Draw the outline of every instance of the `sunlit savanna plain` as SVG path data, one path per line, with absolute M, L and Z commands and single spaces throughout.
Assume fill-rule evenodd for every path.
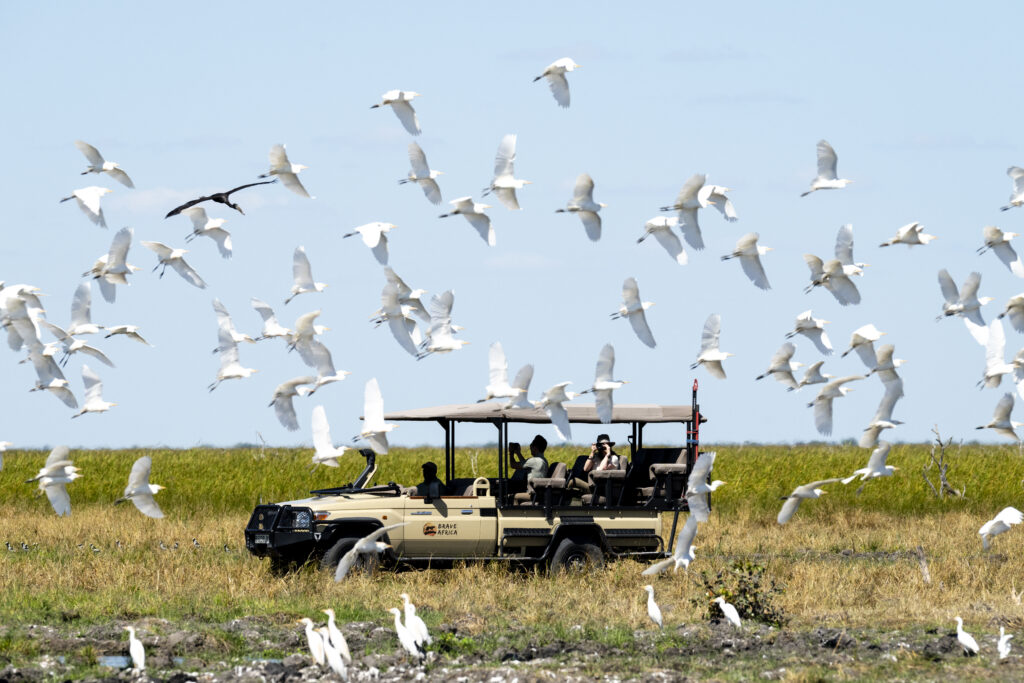
M 655 667 L 667 664 L 655 655 L 630 654 L 639 633 L 649 631 L 639 563 L 621 560 L 592 575 L 556 579 L 534 571 L 509 571 L 502 563 L 420 571 L 385 571 L 374 577 L 356 576 L 340 585 L 312 566 L 280 579 L 244 550 L 242 531 L 255 503 L 299 498 L 311 489 L 350 482 L 362 468 L 362 458 L 346 456 L 339 470 L 309 469 L 309 451 L 267 448 L 182 450 L 71 451 L 84 476 L 69 486 L 73 516 L 60 519 L 26 481 L 42 464 L 46 453 L 17 451 L 6 454 L 0 481 L 0 540 L 13 544 L 0 563 L 0 657 L 24 665 L 41 654 L 33 644 L 32 625 L 48 625 L 72 636 L 78 628 L 107 623 L 148 623 L 158 631 L 169 623 L 206 633 L 210 657 L 280 656 L 299 649 L 248 642 L 221 630 L 232 619 L 255 616 L 288 630 L 297 618 L 333 605 L 341 621 L 390 625 L 386 608 L 399 604 L 398 593 L 410 592 L 431 628 L 454 625 L 463 649 L 490 652 L 500 645 L 535 645 L 553 641 L 595 641 L 620 648 L 617 667 Z M 895 477 L 871 481 L 858 497 L 855 486 L 831 485 L 822 499 L 805 502 L 789 525 L 775 523 L 781 496 L 806 481 L 844 475 L 863 465 L 864 451 L 851 447 L 811 445 L 761 447 L 748 445 L 719 447 L 714 475 L 729 482 L 714 495 L 712 519 L 700 528 L 693 571 L 666 574 L 654 581 L 659 602 L 669 605 L 662 649 L 680 646 L 678 628 L 707 622 L 709 614 L 696 575 L 716 572 L 741 559 L 765 566 L 765 575 L 785 587 L 775 600 L 789 621 L 783 630 L 799 632 L 824 626 L 862 635 L 907 632 L 909 638 L 942 638 L 958 614 L 989 651 L 1000 624 L 1011 630 L 1024 626 L 1024 609 L 1011 595 L 1024 587 L 1023 533 L 1015 529 L 996 538 L 992 552 L 983 552 L 976 529 L 1006 505 L 1018 505 L 1024 491 L 1024 460 L 1015 447 L 955 445 L 946 450 L 950 482 L 966 496 L 937 498 L 921 476 L 931 449 L 925 445 L 896 445 L 888 462 L 900 468 Z M 143 453 L 153 456 L 152 481 L 168 487 L 156 497 L 168 517 L 162 520 L 146 519 L 129 505 L 115 507 L 132 461 Z M 443 459 L 437 449 L 396 449 L 381 460 L 376 482 L 414 483 L 421 461 Z M 495 465 L 493 448 L 460 450 L 458 467 L 488 475 Z M 934 671 L 934 664 L 908 653 L 907 674 Z M 69 653 L 72 663 L 87 668 L 96 652 Z M 915 548 L 923 548 L 931 580 L 925 583 Z M 551 460 L 571 460 L 574 449 L 549 450 Z M 803 668 L 810 673 L 826 665 L 819 662 Z M 979 657 L 970 671 L 988 666 Z

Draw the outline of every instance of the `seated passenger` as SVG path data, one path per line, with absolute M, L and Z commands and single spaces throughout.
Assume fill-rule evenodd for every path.
M 443 494 L 444 485 L 437 476 L 438 469 L 436 464 L 430 461 L 423 463 L 422 468 L 424 480 L 413 489 L 409 491 L 410 495 L 423 496 L 429 500 L 435 498 L 440 498 Z
M 618 469 L 620 465 L 620 456 L 612 450 L 615 442 L 610 441 L 609 435 L 605 434 L 600 434 L 595 442 L 591 447 L 591 452 L 583 468 L 584 472 L 598 471 Z
M 544 453 L 547 446 L 547 439 L 537 434 L 530 444 L 531 458 L 524 458 L 519 444 L 515 442 L 509 442 L 510 467 L 518 471 L 511 477 L 510 482 L 523 482 L 521 490 L 525 491 L 529 481 L 535 478 L 547 476 L 549 466 Z

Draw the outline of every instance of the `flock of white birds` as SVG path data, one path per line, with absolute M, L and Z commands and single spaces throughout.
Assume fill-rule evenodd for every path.
M 10 347 L 34 367 L 38 379 L 30 391 L 47 391 L 75 411 L 72 417 L 105 412 L 118 404 L 103 399 L 101 377 L 86 364 L 81 367 L 85 398 L 80 405 L 62 369 L 79 352 L 113 369 L 109 355 L 83 339 L 86 335 L 123 336 L 148 345 L 139 328 L 133 324 L 97 325 L 91 319 L 92 280 L 109 303 L 139 268 L 127 262 L 134 231 L 128 227 L 119 230 L 73 294 L 69 324 L 64 329 L 47 320 L 37 286 L 0 283 L 0 319 Z M 756 380 L 771 376 L 792 392 L 813 384 L 823 385 L 811 402 L 815 426 L 822 435 L 832 434 L 834 402 L 851 391 L 849 384 L 876 375 L 883 385 L 883 399 L 864 429 L 859 446 L 873 450 L 866 466 L 845 479 L 833 478 L 798 486 L 786 499 L 776 521 L 789 522 L 803 500 L 821 497 L 824 485 L 891 476 L 896 468 L 885 464 L 891 446 L 878 435 L 903 423 L 893 413 L 904 392 L 893 344 L 875 345 L 886 334 L 869 323 L 854 331 L 843 357 L 853 351 L 864 364 L 865 373 L 838 377 L 823 372 L 824 359 L 811 363 L 798 381 L 795 343 L 785 341 Z M 327 329 L 316 322 L 320 309 L 299 315 L 291 329 L 281 324 L 270 304 L 253 297 L 252 306 L 264 323 L 258 336 L 238 332 L 226 307 L 214 298 L 220 368 L 208 390 L 227 380 L 243 380 L 258 371 L 241 364 L 239 346 L 277 338 L 316 373 L 285 380 L 275 389 L 270 403 L 280 423 L 291 431 L 299 429 L 293 398 L 308 396 L 351 373 L 336 370 L 331 353 L 318 337 Z M 401 348 L 417 358 L 457 351 L 469 342 L 455 337 L 464 328 L 451 322 L 455 296 L 451 289 L 424 302 L 425 290 L 411 288 L 388 266 L 391 223 L 375 222 L 354 228 L 343 237 L 358 237 L 383 267 L 386 282 L 372 323 L 386 326 Z M 971 272 L 960 288 L 945 269 L 937 275 L 943 301 L 938 318 L 959 317 L 985 353 L 985 371 L 978 386 L 997 389 L 1008 375 L 1024 398 L 1024 348 L 1007 361 L 1002 318 L 1024 333 L 1024 293 L 1013 297 L 998 316 L 986 324 L 981 308 L 993 299 L 978 296 L 982 274 Z M 572 439 L 564 403 L 592 392 L 602 422 L 611 422 L 613 392 L 626 382 L 614 377 L 615 351 L 610 343 L 601 349 L 592 386 L 579 394 L 566 389 L 571 382 L 556 383 L 534 401 L 527 399 L 534 366 L 525 364 L 510 382 L 505 352 L 497 341 L 491 345 L 484 400 L 504 399 L 506 408 L 541 406 L 563 439 Z M 677 215 L 650 218 L 637 242 L 652 236 L 679 266 L 690 260 L 683 242 L 698 253 L 706 248 L 698 217 L 701 210 L 712 206 L 729 223 L 739 219 L 727 187 L 709 183 L 706 174 L 694 174 L 684 183 L 674 203 L 660 208 Z M 267 179 L 191 200 L 167 213 L 169 218 L 181 213 L 192 226 L 186 242 L 207 236 L 225 259 L 232 256 L 232 241 L 223 218 L 210 217 L 205 210 L 219 204 L 245 214 L 230 195 L 247 188 L 278 182 L 299 197 L 312 199 L 298 177 L 307 166 L 290 162 L 284 144 L 271 146 Z M 805 253 L 810 281 L 805 291 L 823 287 L 844 307 L 862 303 L 856 281 L 869 265 L 855 260 L 853 227 L 843 224 L 836 239 L 834 260 Z M 675 555 L 643 572 L 653 574 L 690 565 L 698 524 L 707 520 L 706 494 L 725 482 L 709 482 L 714 453 L 704 453 L 689 480 L 690 514 L 675 543 Z M 481 194 L 494 196 L 508 210 L 520 210 L 518 193 L 531 183 L 515 176 L 517 135 L 507 134 L 499 141 L 492 178 Z M 34 480 L 59 515 L 71 514 L 66 486 L 82 475 L 70 460 L 67 446 L 55 448 Z M 750 231 L 721 260 L 738 260 L 745 276 L 761 291 L 771 288 L 764 261 L 773 248 L 760 244 L 760 234 Z M 657 344 L 645 313 L 654 303 L 642 300 L 636 278 L 628 277 L 622 285 L 622 302 L 610 318 L 627 320 L 641 343 L 652 348 Z M 375 378 L 365 384 L 364 428 L 352 440 L 365 440 L 377 453 L 388 453 L 387 433 L 396 426 L 384 423 L 382 394 Z M 583 172 L 563 213 L 577 214 L 590 241 L 601 239 L 603 203 L 594 201 L 594 180 Z M 714 377 L 724 380 L 729 352 L 721 351 L 722 316 L 712 313 L 705 323 L 694 368 L 702 366 Z M 313 656 L 343 674 L 348 649 L 332 620 L 318 632 L 308 618 L 304 620 Z M 144 456 L 134 464 L 123 496 L 150 518 L 163 515 L 153 496 L 163 487 L 149 483 L 151 460 Z M 410 172 L 400 183 L 418 185 L 431 205 L 441 203 L 440 171 L 431 169 L 422 147 L 409 143 Z M 156 255 L 161 278 L 169 267 L 189 284 L 203 290 L 207 283 L 185 259 L 188 250 L 148 240 L 141 243 Z M 496 246 L 496 231 L 486 211 L 492 207 L 466 196 L 448 201 L 452 208 L 440 217 L 461 215 L 489 246 Z M 312 409 L 313 465 L 337 466 L 347 447 L 334 446 L 323 406 Z M 838 177 L 836 150 L 824 139 L 817 144 L 817 173 L 804 197 L 820 190 L 840 190 L 854 181 Z M 986 225 L 979 253 L 991 250 L 1012 274 L 1024 278 L 1024 265 L 1009 241 L 1018 235 Z M 284 303 L 323 291 L 328 285 L 315 280 L 308 255 L 301 245 L 293 253 L 293 285 Z M 420 93 L 392 89 L 373 108 L 389 107 L 409 134 L 419 135 L 422 129 L 412 102 Z M 803 335 L 825 357 L 834 352 L 824 321 L 808 310 L 798 316 L 788 338 Z M 105 174 L 125 187 L 136 187 L 126 171 L 84 141 L 74 142 L 89 163 L 83 174 Z M 565 57 L 547 66 L 535 80 L 546 79 L 557 104 L 570 106 L 568 74 L 581 66 Z M 91 186 L 77 189 L 61 202 L 73 200 L 92 223 L 106 228 L 102 200 L 109 188 Z M 406 624 L 393 609 L 399 639 L 410 654 L 421 654 L 425 630 L 420 635 L 414 607 L 404 595 Z M 1024 424 L 1011 420 L 1014 393 L 1007 393 L 998 401 L 992 421 L 978 427 L 1021 441 L 1015 430 Z M 925 245 L 937 238 L 915 222 L 902 227 L 879 247 Z M 986 550 L 992 537 L 1021 522 L 1022 513 L 1008 507 L 979 530 Z M 1003 211 L 1024 205 L 1024 169 L 1011 166 L 1012 194 Z M 367 537 L 339 565 L 337 579 L 342 579 L 358 553 L 382 551 L 380 539 Z M 649 616 L 662 625 L 652 586 L 647 586 Z M 719 606 L 730 623 L 741 625 L 735 608 L 720 599 Z M 977 644 L 962 630 L 958 616 L 958 636 L 966 651 L 977 651 Z M 1007 635 L 1000 643 L 1000 653 L 1009 648 Z M 0 453 L 12 444 L 0 441 Z M 132 656 L 138 642 L 132 632 Z

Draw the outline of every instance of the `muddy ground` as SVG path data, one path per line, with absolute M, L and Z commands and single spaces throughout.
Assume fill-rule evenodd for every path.
M 498 682 L 618 680 L 628 681 L 741 680 L 780 680 L 791 676 L 918 679 L 1007 678 L 1024 679 L 1024 657 L 1014 654 L 999 662 L 993 637 L 980 635 L 981 656 L 965 660 L 953 629 L 894 631 L 843 630 L 827 628 L 777 629 L 751 623 L 738 630 L 723 622 L 679 626 L 665 631 L 645 630 L 634 632 L 632 641 L 618 646 L 582 639 L 565 642 L 532 643 L 518 649 L 501 643 L 531 641 L 508 636 L 487 652 L 430 652 L 425 662 L 415 663 L 402 654 L 392 629 L 369 623 L 343 624 L 353 657 L 348 680 Z M 134 621 L 148 654 L 145 674 L 94 664 L 109 655 L 128 655 L 124 624 L 69 628 L 41 625 L 0 629 L 0 681 L 86 680 L 91 681 L 294 681 L 339 680 L 335 673 L 318 668 L 307 655 L 303 627 L 255 616 L 199 631 L 177 627 L 169 622 L 157 619 Z M 241 647 L 250 652 L 290 653 L 266 660 L 229 654 Z M 463 636 L 457 625 L 445 624 L 437 631 L 450 634 L 449 644 Z

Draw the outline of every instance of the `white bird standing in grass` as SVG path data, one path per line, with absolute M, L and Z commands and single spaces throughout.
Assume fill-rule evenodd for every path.
M 643 235 L 637 239 L 637 243 L 643 242 L 647 237 L 653 235 L 658 242 L 673 259 L 680 265 L 686 265 L 688 261 L 688 256 L 678 236 L 671 229 L 679 223 L 677 217 L 657 216 L 645 222 Z
M 441 214 L 438 218 L 444 218 L 455 215 L 462 215 L 478 233 L 487 244 L 492 247 L 496 245 L 496 235 L 490 219 L 484 212 L 490 205 L 474 202 L 471 197 L 467 196 L 452 200 L 448 203 L 455 207 L 447 213 Z
M 359 234 L 365 246 L 370 248 L 376 259 L 381 265 L 387 265 L 389 256 L 387 233 L 398 227 L 394 224 L 377 221 L 359 226 L 351 232 L 342 235 L 346 238 Z
M 557 384 L 547 390 L 538 401 L 533 402 L 534 406 L 543 409 L 549 417 L 559 437 L 564 441 L 569 441 L 571 437 L 571 424 L 568 418 L 568 414 L 563 404 L 575 398 L 579 395 L 564 389 L 572 382 L 566 381 Z
M 79 412 L 72 416 L 72 419 L 88 413 L 99 413 L 104 412 L 117 405 L 117 403 L 105 401 L 102 396 L 102 382 L 99 376 L 86 365 L 82 365 L 82 374 L 85 391 L 85 401 L 83 407 Z
M 329 668 L 331 669 L 344 681 L 348 681 L 348 674 L 345 662 L 336 646 L 332 643 L 330 633 L 327 627 L 321 627 L 318 629 L 324 648 L 325 660 Z
M 417 645 L 413 633 L 407 626 L 401 623 L 401 613 L 399 609 L 391 607 L 388 611 L 394 616 L 394 627 L 401 646 L 406 653 L 415 658 L 420 659 L 424 657 L 424 653 Z
M 161 268 L 160 277 L 162 278 L 168 266 L 172 267 L 185 281 L 201 289 L 206 288 L 206 283 L 199 275 L 183 258 L 189 250 L 177 248 L 172 248 L 160 242 L 144 241 L 140 243 L 155 252 L 158 257 L 158 264 L 153 269 Z
M 71 195 L 60 200 L 62 203 L 70 200 L 75 199 L 82 212 L 95 224 L 105 228 L 107 227 L 101 206 L 101 197 L 106 194 L 111 192 L 111 189 L 95 186 L 91 186 L 74 190 Z
M 204 208 L 197 206 L 182 210 L 181 214 L 189 218 L 193 226 L 193 231 L 185 237 L 186 244 L 199 236 L 206 236 L 215 242 L 222 257 L 226 259 L 232 256 L 232 243 L 230 233 L 221 226 L 228 221 L 222 218 L 213 219 L 208 217 Z
M 803 364 L 792 360 L 795 350 L 795 344 L 786 341 L 776 352 L 771 359 L 769 368 L 754 379 L 759 380 L 771 375 L 790 390 L 798 390 L 799 386 L 793 374 Z
M 979 529 L 978 533 L 982 540 L 983 544 L 983 549 L 988 550 L 992 539 L 996 536 L 1010 530 L 1013 526 L 1021 523 L 1024 519 L 1024 513 L 1013 507 L 1006 507 L 997 514 L 993 519 L 988 521 Z
M 612 392 L 624 385 L 627 381 L 613 379 L 615 358 L 614 347 L 610 343 L 601 348 L 595 369 L 595 379 L 593 385 L 580 394 L 593 393 L 595 398 L 595 408 L 601 423 L 606 424 L 611 423 L 614 407 Z
M 272 146 L 269 154 L 270 168 L 268 172 L 257 177 L 261 178 L 278 177 L 283 185 L 293 192 L 303 197 L 312 198 L 303 186 L 297 174 L 308 167 L 304 165 L 291 163 L 288 158 L 284 144 L 277 144 Z
M 877 365 L 877 356 L 873 344 L 886 334 L 878 330 L 873 324 L 870 323 L 857 328 L 851 335 L 850 347 L 841 354 L 841 357 L 845 357 L 851 352 L 855 351 L 865 365 L 870 370 L 874 370 Z
M 421 94 L 413 91 L 389 90 L 381 96 L 382 101 L 370 107 L 371 109 L 391 106 L 392 110 L 408 132 L 413 135 L 419 135 L 421 131 L 417 116 L 415 111 L 410 103 L 415 97 L 421 96 Z
M 988 423 L 984 425 L 976 427 L 976 429 L 982 429 L 991 428 L 999 434 L 1020 442 L 1020 437 L 1016 434 L 1015 429 L 1024 425 L 1024 423 L 1012 421 L 1010 417 L 1014 404 L 1014 396 L 1010 393 L 1006 393 L 997 404 L 994 412 L 993 419 Z
M 126 187 L 134 189 L 134 185 L 127 173 L 119 167 L 117 163 L 105 160 L 98 150 L 93 146 L 80 140 L 74 142 L 76 148 L 89 160 L 89 165 L 86 170 L 81 173 L 82 176 L 91 173 L 106 173 Z
M 322 667 L 326 663 L 323 638 L 315 629 L 313 621 L 306 616 L 297 621 L 305 625 L 305 633 L 310 653 L 316 664 Z
M 376 378 L 372 378 L 365 384 L 364 395 L 364 404 L 363 427 L 359 434 L 354 437 L 352 441 L 366 440 L 374 452 L 380 455 L 388 454 L 388 444 L 386 434 L 394 429 L 398 425 L 385 423 L 384 416 L 382 395 Z
M 336 624 L 336 616 L 333 608 L 328 608 L 321 611 L 328 616 L 327 628 L 331 643 L 338 651 L 340 655 L 346 662 L 350 664 L 352 660 L 347 642 L 342 633 Z
M 671 205 L 660 207 L 660 211 L 678 211 L 678 226 L 688 244 L 698 251 L 704 248 L 701 230 L 698 220 L 698 210 L 708 206 L 710 197 L 717 186 L 705 185 L 707 177 L 705 174 L 694 174 L 684 183 L 677 196 L 675 203 Z
M 721 329 L 721 318 L 719 314 L 712 314 L 707 318 L 702 331 L 701 348 L 696 361 L 690 367 L 694 369 L 701 365 L 713 376 L 720 379 L 726 379 L 726 374 L 722 365 L 722 361 L 735 354 L 721 351 L 719 347 L 719 341 Z
M 980 286 L 981 274 L 977 272 L 970 273 L 959 290 L 946 268 L 938 271 L 938 280 L 944 300 L 941 313 L 935 320 L 940 320 L 945 317 L 958 316 L 963 318 L 966 326 L 973 338 L 982 346 L 986 345 L 988 333 L 986 324 L 981 315 L 980 307 L 992 301 L 991 297 L 978 297 L 977 293 Z
M 269 406 L 275 408 L 275 413 L 280 423 L 288 430 L 295 431 L 299 428 L 293 402 L 293 396 L 303 396 L 311 391 L 305 385 L 316 384 L 316 378 L 309 376 L 301 376 L 286 381 L 278 385 L 275 389 Z
M 804 499 L 815 499 L 826 493 L 821 486 L 842 481 L 840 478 L 830 478 L 832 479 L 820 480 L 796 487 L 790 495 L 785 499 L 786 501 L 782 507 L 777 518 L 778 525 L 785 524 L 791 519 Z
M 713 602 L 717 603 L 726 619 L 736 628 L 741 628 L 741 621 L 737 609 L 731 604 L 725 601 L 724 596 L 717 596 Z
M 405 624 L 406 628 L 410 630 L 418 647 L 422 648 L 426 645 L 431 645 L 433 640 L 428 631 L 426 624 L 416 613 L 416 607 L 411 601 L 407 593 L 401 593 L 399 597 L 403 600 L 404 604 Z
M 510 210 L 520 210 L 515 190 L 521 189 L 532 182 L 514 178 L 514 164 L 516 156 L 516 148 L 517 136 L 513 134 L 506 134 L 499 144 L 494 163 L 494 177 L 488 187 L 484 189 L 483 194 L 485 196 L 493 191 L 504 206 Z
M 593 201 L 594 181 L 588 173 L 578 175 L 575 186 L 573 196 L 564 209 L 557 209 L 555 213 L 575 213 L 581 220 L 588 238 L 592 241 L 597 241 L 601 238 L 602 222 L 599 213 L 601 209 L 606 207 L 606 204 Z
M 739 259 L 744 272 L 754 285 L 763 290 L 767 290 L 771 288 L 759 257 L 774 249 L 772 247 L 758 246 L 759 233 L 753 232 L 745 235 L 739 239 L 733 252 L 721 257 L 723 261 L 735 258 Z
M 517 399 L 523 393 L 523 389 L 511 386 L 508 377 L 508 362 L 500 342 L 495 342 L 490 345 L 488 354 L 489 382 L 485 388 L 486 396 L 476 402 L 482 402 L 497 398 Z
M 368 555 L 372 553 L 382 553 L 392 546 L 380 540 L 389 530 L 404 526 L 409 522 L 402 522 L 379 528 L 358 540 L 352 547 L 340 560 L 335 572 L 335 581 L 339 582 L 345 578 L 360 555 Z
M 990 250 L 994 252 L 998 258 L 1016 277 L 1024 277 L 1024 264 L 1019 256 L 1010 244 L 1010 240 L 1020 235 L 1019 233 L 1005 232 L 994 226 L 984 226 L 983 231 L 984 244 L 977 251 L 980 255 Z
M 83 273 L 81 277 L 91 277 L 98 280 L 98 284 L 105 300 L 110 303 L 114 303 L 116 299 L 116 284 L 128 285 L 127 276 L 140 269 L 126 262 L 133 235 L 133 228 L 125 227 L 116 233 L 111 243 L 108 253 L 101 255 L 90 270 Z
M 295 332 L 281 325 L 277 320 L 275 313 L 269 304 L 257 298 L 253 297 L 251 300 L 251 306 L 260 316 L 263 321 L 263 327 L 260 336 L 256 338 L 257 341 L 277 337 L 291 337 Z
M 131 470 L 128 483 L 121 498 L 114 501 L 115 505 L 130 500 L 141 513 L 150 518 L 163 518 L 164 514 L 154 499 L 155 494 L 167 487 L 149 483 L 152 461 L 150 456 L 142 456 L 135 461 Z
M 533 83 L 546 77 L 550 89 L 557 103 L 563 108 L 568 108 L 570 104 L 570 94 L 569 85 L 565 73 L 573 71 L 581 66 L 568 57 L 557 60 L 546 67 L 542 74 L 534 78 Z
M 844 189 L 852 180 L 838 178 L 837 167 L 837 156 L 835 150 L 825 139 L 818 141 L 816 149 L 818 175 L 812 182 L 809 190 L 801 194 L 802 198 L 817 190 Z
M 616 312 L 611 314 L 611 319 L 627 318 L 637 337 L 646 345 L 651 348 L 655 347 L 656 343 L 646 320 L 645 311 L 652 306 L 653 302 L 641 301 L 637 282 L 635 278 L 629 277 L 623 283 L 622 292 L 623 304 Z
M 825 436 L 832 434 L 833 412 L 833 400 L 849 393 L 852 389 L 843 385 L 849 382 L 867 378 L 862 375 L 852 375 L 833 380 L 825 384 L 813 401 L 806 405 L 814 408 L 814 417 L 816 429 Z
M 897 230 L 896 235 L 885 242 L 881 243 L 879 247 L 885 247 L 897 244 L 905 244 L 909 247 L 917 245 L 925 245 L 938 237 L 924 233 L 924 225 L 917 222 L 913 222 L 903 226 Z
M 1005 659 L 1010 653 L 1011 649 L 1010 640 L 1015 636 L 1005 634 L 1005 630 L 1003 626 L 1000 626 L 1000 636 L 997 645 L 997 649 L 1000 659 Z
M 963 619 L 958 615 L 955 619 L 957 623 L 957 639 L 964 651 L 964 656 L 972 656 L 978 654 L 979 647 L 974 637 L 963 629 Z
M 430 169 L 425 154 L 422 149 L 416 142 L 410 142 L 408 149 L 408 154 L 411 166 L 407 178 L 399 180 L 398 184 L 415 183 L 420 187 L 428 201 L 434 204 L 439 204 L 442 199 L 440 189 L 435 179 L 444 173 L 443 172 Z
M 643 588 L 648 592 L 647 609 L 649 618 L 657 625 L 659 629 L 663 628 L 663 622 L 662 613 L 654 598 L 654 589 L 652 585 L 647 585 Z
M 1000 208 L 1001 211 L 1006 211 L 1012 208 L 1021 206 L 1024 202 L 1024 169 L 1016 166 L 1012 166 L 1007 169 L 1007 174 L 1012 180 L 1013 186 L 1009 200 L 1009 204 Z
M 135 628 L 131 626 L 127 626 L 123 628 L 129 633 L 129 652 L 134 670 L 141 671 L 145 670 L 145 652 L 143 644 L 136 636 Z
M 349 449 L 344 446 L 335 446 L 330 435 L 329 426 L 325 410 L 322 404 L 314 407 L 311 421 L 314 450 L 312 461 L 314 468 L 321 464 L 331 467 L 339 467 L 338 459 Z
M 824 330 L 824 325 L 829 323 L 830 321 L 822 319 L 817 319 L 813 317 L 812 310 L 807 310 L 797 316 L 794 329 L 785 335 L 787 339 L 794 337 L 797 334 L 801 334 L 811 340 L 819 351 L 824 354 L 829 355 L 833 353 L 833 348 L 830 340 L 827 334 Z
M 290 296 L 284 301 L 285 305 L 300 294 L 314 292 L 322 292 L 329 285 L 319 282 L 315 282 L 312 275 L 310 263 L 303 246 L 298 246 L 293 253 L 293 284 L 290 291 Z

